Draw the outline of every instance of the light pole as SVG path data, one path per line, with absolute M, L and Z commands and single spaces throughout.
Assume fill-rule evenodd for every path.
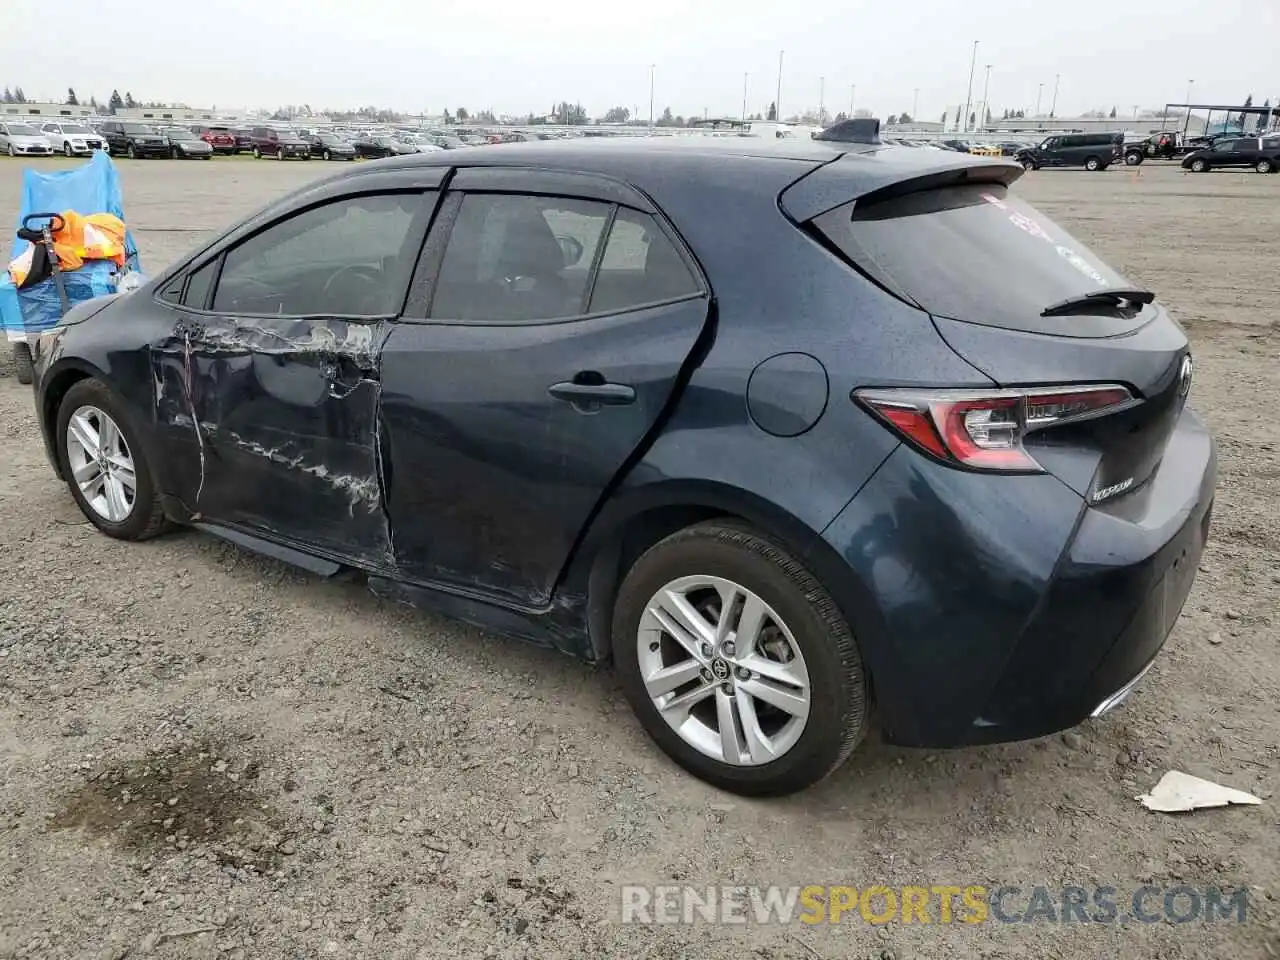
M 1041 110 L 1042 94 L 1044 85 L 1042 81 L 1038 86 L 1038 90 L 1036 104 L 1035 113 L 1036 117 L 1040 117 Z
M 913 122 L 918 122 L 918 106 L 919 88 L 914 88 L 913 93 L 913 108 L 911 116 Z
M 983 99 L 983 115 L 980 119 L 983 126 L 985 126 L 986 119 L 990 112 L 988 99 L 990 76 L 992 68 L 992 64 L 985 64 L 985 75 Z
M 850 96 L 849 119 L 853 119 L 856 90 L 856 84 L 852 84 L 850 88 Z
M 971 59 L 971 67 L 969 77 L 966 99 L 962 117 L 962 122 L 961 131 L 967 132 L 969 121 L 970 109 L 972 102 L 972 93 L 974 74 L 976 67 L 976 55 L 979 44 L 979 40 L 974 40 L 973 45 Z
M 1188 131 L 1192 113 L 1191 108 L 1191 100 L 1195 79 L 1188 79 L 1188 90 L 1185 100 L 1187 107 L 1186 118 L 1184 124 L 1184 136 Z
M 649 113 L 649 123 L 650 133 L 652 134 L 654 126 L 654 101 L 655 79 L 655 73 L 656 65 L 651 64 L 650 69 L 650 90 Z
M 1133 107 L 1133 118 L 1136 122 L 1140 105 L 1136 104 Z
M 775 121 L 781 122 L 782 118 L 781 103 L 782 78 L 784 50 L 780 50 L 779 55 L 778 69 L 777 88 L 775 103 Z
M 1050 118 L 1054 118 L 1056 114 L 1056 104 L 1058 95 L 1060 79 L 1060 74 L 1055 74 L 1055 83 L 1052 101 L 1051 103 Z
M 823 75 L 820 79 L 819 111 L 818 116 L 820 126 L 825 126 L 825 78 Z
M 745 72 L 744 71 L 742 113 L 742 122 L 745 127 L 747 112 L 748 88 L 748 83 L 749 73 Z

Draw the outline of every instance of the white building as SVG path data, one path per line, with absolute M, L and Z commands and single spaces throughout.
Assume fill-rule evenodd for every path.
M 22 118 L 39 118 L 43 120 L 65 118 L 86 118 L 95 115 L 95 110 L 84 104 L 74 106 L 65 104 L 42 102 L 27 102 L 25 103 L 0 103 L 0 118 L 15 120 Z

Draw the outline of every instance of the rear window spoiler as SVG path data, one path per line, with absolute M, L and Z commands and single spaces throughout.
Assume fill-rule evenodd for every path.
M 992 183 L 1011 184 L 1025 172 L 1021 165 L 1007 160 L 987 159 L 972 155 L 923 149 L 887 148 L 845 154 L 837 160 L 820 166 L 784 190 L 778 200 L 783 213 L 796 223 L 804 223 L 830 210 L 854 200 L 864 203 L 912 192 L 963 183 Z

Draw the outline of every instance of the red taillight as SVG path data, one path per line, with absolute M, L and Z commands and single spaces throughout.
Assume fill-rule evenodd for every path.
M 973 469 L 1020 472 L 1042 472 L 1042 468 L 1023 447 L 1023 438 L 1030 432 L 1117 410 L 1135 402 L 1130 390 L 1116 384 L 1085 387 L 1040 388 L 984 391 L 887 389 L 855 390 L 854 399 L 903 438 L 925 452 L 945 462 Z

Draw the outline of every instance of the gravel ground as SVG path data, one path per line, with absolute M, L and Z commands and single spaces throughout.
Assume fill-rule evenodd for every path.
M 325 583 L 191 531 L 132 546 L 95 534 L 46 467 L 28 393 L 2 368 L 0 406 L 0 957 L 533 957 L 776 958 L 1055 957 L 1280 958 L 1280 813 L 1280 645 L 1280 520 L 1275 239 L 1280 233 L 1280 176 L 1182 173 L 1150 164 L 1140 171 L 1030 173 L 1018 189 L 1137 281 L 1158 290 L 1190 332 L 1198 362 L 1193 399 L 1221 439 L 1221 477 L 1214 530 L 1188 607 L 1153 671 L 1124 708 L 1065 735 L 1034 742 L 934 754 L 868 744 L 832 779 L 796 798 L 758 803 L 721 794 L 680 772 L 651 746 L 625 706 L 611 674 L 372 598 L 357 582 Z M 619 885 L 624 883 L 1111 885 L 1126 893 L 1144 884 L 1249 887 L 1247 923 L 884 925 L 631 926 L 619 923 Z M 153 270 L 284 190 L 328 171 L 320 163 L 121 163 L 130 221 Z M 1265 805 L 1172 817 L 1146 812 L 1133 798 L 1174 767 L 1259 794 Z M 12 222 L 19 199 L 18 163 L 0 163 L 0 223 Z

